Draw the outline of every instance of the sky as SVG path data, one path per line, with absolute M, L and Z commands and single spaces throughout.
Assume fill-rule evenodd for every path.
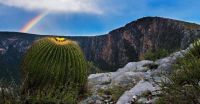
M 0 31 L 22 32 L 47 35 L 45 34 L 52 35 L 79 36 L 91 36 L 107 34 L 110 31 L 123 26 L 128 23 L 143 17 L 150 16 L 156 16 L 169 18 L 181 20 L 195 23 L 200 24 L 200 17 L 199 13 L 200 7 L 200 0 L 0 0 Z

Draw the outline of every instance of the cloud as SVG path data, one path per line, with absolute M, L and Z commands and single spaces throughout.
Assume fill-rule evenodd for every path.
M 58 13 L 56 12 L 73 13 L 87 13 L 102 14 L 103 12 L 104 11 L 100 9 L 100 4 L 99 6 L 101 0 L 0 0 L 0 4 L 4 4 L 4 5 L 16 7 L 21 8 L 28 10 L 44 11 L 48 11 Z

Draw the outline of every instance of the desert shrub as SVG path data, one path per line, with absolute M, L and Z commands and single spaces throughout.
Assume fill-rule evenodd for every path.
M 161 58 L 162 58 L 167 56 L 171 53 L 165 49 L 159 49 L 155 51 L 151 50 L 149 50 L 144 54 L 143 58 L 146 60 L 153 60 L 154 61 Z
M 158 102 L 158 104 L 160 104 L 162 101 L 162 104 L 199 104 L 200 102 L 200 84 L 199 86 L 200 78 L 200 52 L 200 46 L 199 41 L 196 41 L 185 55 L 182 59 L 181 57 L 174 66 L 173 68 L 173 72 L 167 77 L 167 81 L 163 81 L 162 86 L 161 84 L 162 92 L 162 96 Z
M 194 56 L 198 58 L 200 58 L 200 40 L 198 40 L 194 41 L 194 42 L 191 46 L 191 48 L 187 51 L 189 51 L 185 56 L 189 58 L 190 56 Z
M 77 99 L 76 98 L 78 97 L 77 92 L 78 94 L 78 90 L 75 88 L 74 88 L 76 86 L 69 88 L 69 86 L 67 91 L 62 91 L 61 93 L 60 89 L 54 89 L 54 91 L 53 92 L 49 92 L 48 94 L 44 92 L 40 92 L 40 94 L 38 94 L 35 96 L 26 96 L 26 99 L 22 99 L 22 100 L 24 103 L 37 104 L 72 104 L 77 103 Z M 65 97 L 63 100 L 63 96 Z M 64 95 L 65 94 L 67 95 Z
M 87 62 L 88 72 L 89 74 L 102 73 L 103 73 L 103 70 L 96 66 L 95 65 L 93 62 Z
M 148 90 L 144 92 L 139 96 L 142 97 L 149 97 L 147 96 L 151 95 L 151 91 Z
M 113 86 L 113 87 L 106 89 L 102 89 L 98 90 L 98 93 L 100 96 L 109 95 L 111 96 L 111 101 L 116 102 L 117 102 L 120 97 L 121 95 L 122 97 L 122 94 L 126 91 L 131 89 L 131 86 L 122 86 L 124 87 L 120 86 Z
M 18 86 L 14 80 L 10 81 L 4 80 L 6 79 L 1 79 L 0 82 L 0 104 L 21 104 L 22 102 L 20 100 L 20 91 L 19 84 Z
M 87 77 L 87 68 L 85 59 L 83 54 L 80 48 L 76 42 L 66 39 L 62 38 L 48 37 L 47 38 L 43 38 L 36 41 L 35 41 L 26 54 L 23 61 L 22 68 L 24 78 L 24 82 L 22 88 L 22 92 L 23 96 L 22 98 L 28 102 L 40 102 L 45 103 L 45 102 L 49 103 L 54 102 L 64 102 L 70 104 L 76 103 L 76 100 L 81 89 L 86 85 Z

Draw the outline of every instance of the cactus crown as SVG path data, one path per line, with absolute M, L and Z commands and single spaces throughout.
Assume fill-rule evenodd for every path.
M 47 38 L 56 44 L 58 45 L 62 45 L 73 44 L 77 44 L 77 43 L 71 40 L 63 38 L 57 37 L 49 37 L 51 38 Z

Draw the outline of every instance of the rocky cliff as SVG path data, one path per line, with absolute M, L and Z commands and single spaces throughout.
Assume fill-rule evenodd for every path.
M 86 37 L 66 37 L 74 40 L 78 42 L 82 48 L 88 61 L 91 61 L 95 63 L 95 65 L 106 71 L 114 71 L 118 68 L 123 66 L 129 62 L 134 61 L 138 61 L 141 56 L 149 49 L 156 50 L 160 48 L 172 51 L 179 49 L 183 49 L 187 47 L 192 41 L 200 36 L 200 26 L 196 24 L 181 21 L 170 19 L 158 17 L 145 17 L 129 23 L 123 27 L 117 29 L 112 31 L 107 34 L 98 36 Z M 15 74 L 19 71 L 20 67 L 20 61 L 23 55 L 34 40 L 45 36 L 30 34 L 11 32 L 0 32 L 0 64 L 1 75 L 7 76 L 10 72 Z
M 169 19 L 157 17 L 145 17 L 132 22 L 118 29 L 114 30 L 110 32 L 106 35 L 94 37 L 91 39 L 91 43 L 88 49 L 86 50 L 90 51 L 90 55 L 88 54 L 86 55 L 88 59 L 93 61 L 97 64 L 101 64 L 98 66 L 107 66 L 106 68 L 111 69 L 109 70 L 115 69 L 121 67 L 127 63 L 128 62 L 133 61 L 137 61 L 146 51 L 150 49 L 152 50 L 156 50 L 160 48 L 168 50 L 172 52 L 172 51 L 180 49 L 183 49 L 187 47 L 191 41 L 200 36 L 200 26 L 195 24 L 180 21 Z M 84 50 L 84 46 L 82 46 L 83 48 Z

